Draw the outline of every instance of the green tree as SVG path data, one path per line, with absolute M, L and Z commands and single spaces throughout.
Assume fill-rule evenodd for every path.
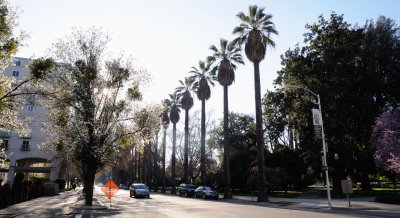
M 230 112 L 228 121 L 229 123 L 229 142 L 230 148 L 229 161 L 231 165 L 236 167 L 231 168 L 231 189 L 237 189 L 241 192 L 245 192 L 255 190 L 256 187 L 252 187 L 253 179 L 251 169 L 256 167 L 257 152 L 256 141 L 256 128 L 254 118 L 248 115 Z M 220 151 L 220 160 L 222 161 L 225 157 L 222 145 L 225 139 L 224 134 L 223 123 L 215 127 L 210 133 L 210 142 L 212 146 L 217 147 Z
M 170 120 L 173 124 L 173 145 L 172 149 L 171 168 L 172 168 L 171 173 L 171 181 L 172 185 L 171 194 L 176 194 L 175 180 L 176 174 L 176 123 L 179 122 L 180 117 L 179 115 L 180 111 L 179 107 L 181 107 L 179 99 L 177 92 L 173 92 L 175 93 L 169 95 L 170 98 L 165 101 L 169 108 L 169 118 Z
M 196 67 L 192 67 L 190 73 L 194 74 L 190 77 L 194 80 L 194 89 L 197 95 L 198 99 L 202 102 L 201 123 L 201 162 L 200 160 L 201 184 L 206 186 L 206 166 L 205 147 L 206 129 L 205 120 L 206 122 L 205 102 L 210 98 L 211 94 L 211 90 L 209 84 L 214 85 L 213 80 L 216 80 L 212 74 L 210 67 L 210 63 L 202 62 L 204 61 L 199 61 L 198 70 Z
M 223 103 L 224 101 L 224 158 L 223 162 L 224 168 L 224 199 L 231 199 L 232 197 L 231 189 L 230 184 L 230 176 L 229 153 L 229 146 L 228 113 L 229 113 L 228 106 L 228 87 L 234 82 L 235 78 L 235 71 L 237 67 L 236 64 L 244 64 L 242 56 L 240 53 L 241 49 L 233 44 L 224 39 L 220 39 L 220 49 L 213 45 L 209 47 L 213 51 L 213 55 L 208 57 L 208 61 L 215 65 L 215 70 L 213 71 L 218 71 L 217 77 L 219 83 L 223 86 L 224 94 Z
M 4 71 L 4 67 L 9 63 L 9 61 L 17 51 L 18 47 L 21 42 L 21 38 L 15 36 L 14 29 L 17 25 L 16 21 L 17 15 L 15 11 L 9 6 L 7 0 L 0 0 L 0 30 L 1 28 L 0 35 L 0 72 Z
M 328 164 L 335 169 L 334 174 L 334 187 L 340 187 L 340 181 L 350 175 L 356 180 L 362 182 L 364 191 L 369 189 L 369 176 L 375 169 L 373 162 L 373 152 L 370 148 L 371 127 L 378 115 L 390 108 L 397 108 L 399 96 L 398 89 L 393 88 L 399 80 L 399 53 L 398 48 L 400 44 L 397 25 L 391 19 L 380 17 L 376 23 L 370 21 L 363 27 L 351 27 L 350 23 L 345 22 L 343 16 L 332 13 L 329 20 L 321 16 L 316 23 L 307 26 L 308 32 L 304 34 L 306 46 L 288 50 L 282 58 L 283 69 L 278 74 L 275 84 L 284 88 L 294 85 L 305 87 L 320 95 L 322 103 L 325 135 L 327 144 L 329 145 Z M 312 104 L 313 97 L 302 91 L 289 89 L 285 91 L 289 107 L 290 120 L 300 135 L 300 146 L 308 155 L 308 159 L 315 170 L 320 170 L 320 163 L 311 160 L 320 158 L 321 142 L 313 137 L 312 119 L 309 110 L 316 105 Z M 337 154 L 338 160 L 332 157 Z
M 253 62 L 254 68 L 255 105 L 257 134 L 258 158 L 258 186 L 259 191 L 258 200 L 259 202 L 268 201 L 265 178 L 265 161 L 264 154 L 265 150 L 262 123 L 261 93 L 260 76 L 259 64 L 265 57 L 267 47 L 270 46 L 274 47 L 275 43 L 270 36 L 278 33 L 273 22 L 271 20 L 273 15 L 264 13 L 264 8 L 259 8 L 254 5 L 249 7 L 249 14 L 247 15 L 241 12 L 236 16 L 242 21 L 240 25 L 234 28 L 233 33 L 240 35 L 233 41 L 240 46 L 245 43 L 245 53 L 248 59 Z
M 185 125 L 184 129 L 185 133 L 184 144 L 184 173 L 183 182 L 189 182 L 188 179 L 188 157 L 189 151 L 188 153 L 189 141 L 189 111 L 193 106 L 193 98 L 191 94 L 191 92 L 193 89 L 194 80 L 190 77 L 186 77 L 184 81 L 180 80 L 179 79 L 180 86 L 175 89 L 180 97 L 180 102 L 181 106 L 185 111 Z

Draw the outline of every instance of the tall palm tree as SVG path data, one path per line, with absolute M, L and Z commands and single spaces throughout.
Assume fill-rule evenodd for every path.
M 172 185 L 171 194 L 176 194 L 175 180 L 176 174 L 175 168 L 176 162 L 176 124 L 179 120 L 180 118 L 179 114 L 180 112 L 180 108 L 179 110 L 180 104 L 178 95 L 175 91 L 174 93 L 169 95 L 170 99 L 169 98 L 166 102 L 169 107 L 169 116 L 170 120 L 173 124 L 173 143 L 172 152 L 171 165 L 172 169 L 171 176 L 171 181 Z
M 228 120 L 228 87 L 232 84 L 235 79 L 234 71 L 237 69 L 236 64 L 244 64 L 244 62 L 241 53 L 241 49 L 233 44 L 224 39 L 220 39 L 220 49 L 213 45 L 209 48 L 214 52 L 212 56 L 208 57 L 208 61 L 214 64 L 215 70 L 218 70 L 217 78 L 219 83 L 223 86 L 224 94 L 224 124 L 223 128 L 224 140 L 224 157 L 223 161 L 224 173 L 224 199 L 231 199 L 232 197 L 230 183 L 230 177 L 229 154 L 229 143 Z
M 256 117 L 256 128 L 258 152 L 257 156 L 258 162 L 258 187 L 259 191 L 258 200 L 259 202 L 268 201 L 265 176 L 264 143 L 262 125 L 261 91 L 260 80 L 259 64 L 264 58 L 266 53 L 266 49 L 268 46 L 275 47 L 275 42 L 270 38 L 273 34 L 277 35 L 278 33 L 273 22 L 271 20 L 273 15 L 264 13 L 264 8 L 259 8 L 254 5 L 249 7 L 249 14 L 245 15 L 242 11 L 237 16 L 241 21 L 240 25 L 234 28 L 233 33 L 239 35 L 234 41 L 234 43 L 240 46 L 245 44 L 245 53 L 248 59 L 253 62 L 254 68 L 255 99 Z
M 196 67 L 192 67 L 192 71 L 188 72 L 194 74 L 190 77 L 194 80 L 194 89 L 197 95 L 198 99 L 202 102 L 201 123 L 201 158 L 200 162 L 201 182 L 202 185 L 206 185 L 206 175 L 205 152 L 205 118 L 206 120 L 205 113 L 205 102 L 210 98 L 211 94 L 210 83 L 213 87 L 215 78 L 212 73 L 210 69 L 210 63 L 208 62 L 199 61 L 198 70 Z
M 162 188 L 161 192 L 164 193 L 166 192 L 166 184 L 165 171 L 166 167 L 165 163 L 166 151 L 166 132 L 168 128 L 170 121 L 168 114 L 168 103 L 167 105 L 168 100 L 167 99 L 163 101 L 163 111 L 160 116 L 161 120 L 161 123 L 163 127 L 163 131 L 162 148 Z
M 189 111 L 193 106 L 193 98 L 191 94 L 191 92 L 193 88 L 194 80 L 188 77 L 186 77 L 184 81 L 179 80 L 180 86 L 175 89 L 180 97 L 181 108 L 185 110 L 185 125 L 184 129 L 185 133 L 184 144 L 184 176 L 183 181 L 185 182 L 189 182 L 188 179 L 188 156 L 189 130 L 188 125 L 189 127 Z

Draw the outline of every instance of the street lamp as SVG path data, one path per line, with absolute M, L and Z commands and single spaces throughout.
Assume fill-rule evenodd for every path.
M 317 102 L 314 104 L 318 104 L 321 122 L 321 128 L 323 151 L 323 160 L 322 162 L 323 166 L 322 166 L 325 172 L 327 189 L 328 206 L 331 207 L 332 207 L 331 201 L 330 188 L 329 174 L 328 171 L 329 169 L 327 163 L 327 152 L 324 133 L 324 129 L 322 116 L 321 103 L 319 94 L 317 94 L 310 90 L 306 88 L 300 86 L 292 85 L 294 86 L 290 86 L 293 90 L 300 89 L 305 90 L 313 95 L 317 98 Z

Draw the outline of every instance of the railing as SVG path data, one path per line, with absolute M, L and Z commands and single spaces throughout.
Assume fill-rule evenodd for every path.
M 29 146 L 21 146 L 21 149 L 19 150 L 24 151 L 30 151 L 30 150 Z
M 20 136 L 20 138 L 25 139 L 30 139 L 32 137 L 32 133 L 30 132 L 26 133 L 24 133 L 24 134 Z
M 0 137 L 3 138 L 10 138 L 11 136 L 11 131 L 0 131 Z

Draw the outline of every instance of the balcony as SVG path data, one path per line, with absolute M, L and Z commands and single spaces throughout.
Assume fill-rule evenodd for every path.
M 10 138 L 11 136 L 11 131 L 5 130 L 1 131 L 0 132 L 0 138 Z
M 20 138 L 25 139 L 31 139 L 32 135 L 32 133 L 31 132 L 27 132 L 22 134 L 21 133 Z
M 30 148 L 28 147 L 21 147 L 20 151 L 30 151 Z

